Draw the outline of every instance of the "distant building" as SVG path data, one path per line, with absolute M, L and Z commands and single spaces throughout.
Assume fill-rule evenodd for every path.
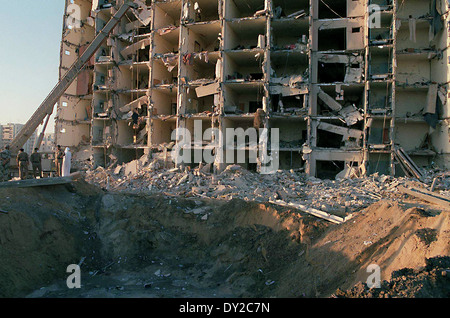
M 41 152 L 53 152 L 54 148 L 54 133 L 45 133 L 41 144 L 39 150 Z
M 10 144 L 12 141 L 17 135 L 24 125 L 22 124 L 17 124 L 9 123 L 5 125 L 0 125 L 0 137 L 1 142 L 0 143 L 3 148 L 4 146 L 5 145 Z M 28 140 L 22 147 L 25 151 L 26 152 L 30 154 L 33 150 L 34 144 L 36 140 L 36 132 L 34 132 Z

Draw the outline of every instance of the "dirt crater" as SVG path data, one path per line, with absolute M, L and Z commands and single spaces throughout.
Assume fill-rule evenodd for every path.
M 381 266 L 383 279 L 388 279 L 392 272 L 406 267 L 418 270 L 426 265 L 426 258 L 449 255 L 449 225 L 447 212 L 424 211 L 414 208 L 406 208 L 392 202 L 381 201 L 358 213 L 355 218 L 339 226 L 292 209 L 241 200 L 224 201 L 163 196 L 156 194 L 135 194 L 106 192 L 79 180 L 70 187 L 59 186 L 42 189 L 0 189 L 0 207 L 10 212 L 0 216 L 0 266 L 0 296 L 5 297 L 331 297 L 338 289 L 346 291 L 367 278 L 366 267 L 373 262 Z M 68 265 L 81 263 L 82 289 L 67 289 L 66 282 Z

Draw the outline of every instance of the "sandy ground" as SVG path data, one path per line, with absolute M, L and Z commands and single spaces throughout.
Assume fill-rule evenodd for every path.
M 394 202 L 382 200 L 357 213 L 353 219 L 339 225 L 288 208 L 234 199 L 230 201 L 106 192 L 79 180 L 72 187 L 58 186 L 39 189 L 0 189 L 0 209 L 10 213 L 0 215 L 0 297 L 15 297 L 331 297 L 430 297 L 434 295 L 423 291 L 433 280 L 440 293 L 435 297 L 448 297 L 448 282 L 448 264 L 450 227 L 448 213 L 435 206 L 412 202 Z M 366 270 L 371 263 L 380 266 L 385 293 L 368 293 L 364 284 L 370 274 Z M 82 289 L 68 289 L 66 285 L 66 269 L 69 264 L 77 264 L 81 262 Z M 399 277 L 411 283 L 407 292 L 388 284 Z M 439 266 L 429 266 L 442 259 Z

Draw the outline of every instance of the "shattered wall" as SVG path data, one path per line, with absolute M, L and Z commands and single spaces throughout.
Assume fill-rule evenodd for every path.
M 55 118 L 55 144 L 71 147 L 76 147 L 82 144 L 89 144 L 90 140 L 90 132 L 92 113 L 91 109 L 92 101 L 92 88 L 94 60 L 92 58 L 85 68 L 69 87 L 63 96 L 59 100 Z M 64 76 L 71 66 L 81 55 L 95 36 L 94 21 L 91 15 L 92 2 L 85 0 L 67 0 L 63 23 L 63 29 L 61 45 L 60 60 L 60 69 L 59 73 L 60 79 Z
M 399 6 L 397 16 L 398 23 L 397 46 L 397 81 L 398 93 L 396 97 L 396 119 L 395 142 L 406 150 L 418 165 L 426 166 L 433 162 L 437 163 L 441 166 L 448 168 L 449 139 L 448 122 L 448 66 L 450 62 L 448 56 L 449 32 L 448 1 L 433 0 L 431 1 L 407 1 Z
M 172 132 L 179 127 L 185 127 L 194 136 L 194 120 L 202 121 L 201 133 L 208 128 L 217 128 L 224 133 L 227 128 L 251 128 L 259 108 L 264 111 L 260 127 L 280 128 L 280 149 L 278 153 L 282 169 L 302 169 L 311 175 L 334 178 L 337 174 L 352 167 L 360 173 L 404 174 L 395 154 L 397 148 L 401 148 L 420 166 L 427 166 L 434 162 L 445 166 L 449 163 L 448 90 L 448 2 L 441 0 L 376 0 L 364 1 L 342 0 L 196 0 L 150 1 L 135 1 L 141 7 L 129 11 L 93 58 L 92 62 L 68 90 L 58 106 L 57 143 L 67 146 L 76 146 L 87 141 L 91 145 L 95 164 L 104 166 L 114 162 L 132 160 L 145 153 L 164 156 L 173 147 Z M 74 0 L 82 9 L 82 28 L 69 30 L 65 24 L 61 54 L 61 70 L 72 63 L 84 46 L 92 40 L 123 2 Z M 215 156 L 221 157 L 237 152 L 234 143 L 223 140 Z M 187 148 L 206 149 L 207 142 L 200 145 L 190 143 Z M 247 161 L 239 164 L 249 169 L 256 169 Z M 215 169 L 222 170 L 226 165 L 217 161 Z M 131 118 L 135 109 L 139 119 Z

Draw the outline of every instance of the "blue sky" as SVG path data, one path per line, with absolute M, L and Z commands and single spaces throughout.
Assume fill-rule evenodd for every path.
M 65 0 L 0 0 L 0 105 L 0 123 L 25 123 L 31 116 L 58 81 L 60 46 Z M 54 120 L 52 119 L 46 132 L 53 132 Z

